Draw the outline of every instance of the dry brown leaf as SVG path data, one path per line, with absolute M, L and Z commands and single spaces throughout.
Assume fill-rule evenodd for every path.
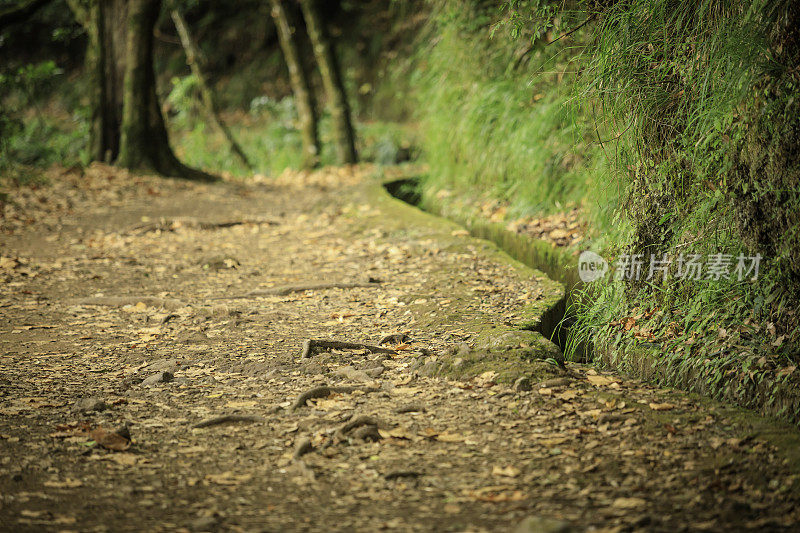
M 498 375 L 498 373 L 494 371 L 488 371 L 481 374 L 474 379 L 475 384 L 480 387 L 488 387 L 492 386 L 496 383 L 496 379 Z
M 108 431 L 101 427 L 98 427 L 88 433 L 88 437 L 96 442 L 100 446 L 109 450 L 116 451 L 123 451 L 128 449 L 131 444 L 130 440 L 123 436 L 113 431 Z
M 477 494 L 473 494 L 472 497 L 476 500 L 493 503 L 514 502 L 525 500 L 526 496 L 521 490 L 516 490 L 509 493 L 492 493 L 492 492 Z
M 52 488 L 75 488 L 83 486 L 83 482 L 80 480 L 67 478 L 63 481 L 54 480 L 46 481 L 44 484 L 45 487 Z
M 588 375 L 587 378 L 589 382 L 593 385 L 598 386 L 608 386 L 617 383 L 615 379 L 606 376 L 596 375 Z
M 410 440 L 415 436 L 404 427 L 398 427 L 390 430 L 379 430 L 379 434 L 384 438 L 388 438 L 405 439 Z
M 239 400 L 237 401 L 232 401 L 225 403 L 226 407 L 233 408 L 250 408 L 258 406 L 258 402 L 251 400 Z
M 445 432 L 436 436 L 437 441 L 452 443 L 463 442 L 466 438 L 461 434 Z
M 230 471 L 219 474 L 209 474 L 204 477 L 206 481 L 220 485 L 226 485 L 228 486 L 237 485 L 241 483 L 249 481 L 253 476 L 249 474 L 235 474 Z
M 436 437 L 439 433 L 438 431 L 432 428 L 428 427 L 421 430 L 420 430 L 418 434 L 423 437 L 432 439 Z
M 108 454 L 103 458 L 112 461 L 123 466 L 134 466 L 141 463 L 146 462 L 146 460 L 144 457 L 131 453 L 118 453 L 116 454 Z
M 669 403 L 649 403 L 649 407 L 653 410 L 658 411 L 663 411 L 670 410 L 676 407 L 674 406 L 676 405 Z
M 492 469 L 492 475 L 496 476 L 505 477 L 518 477 L 522 472 L 518 469 L 511 465 L 503 467 L 496 465 Z
M 561 393 L 555 395 L 555 397 L 562 400 L 567 401 L 574 399 L 580 396 L 580 392 L 573 390 L 568 390 Z
M 349 402 L 340 398 L 322 398 L 315 401 L 314 406 L 317 409 L 325 411 L 338 410 L 346 409 L 352 405 Z
M 641 498 L 633 497 L 620 497 L 613 500 L 612 507 L 620 509 L 631 509 L 643 506 L 647 504 L 646 500 Z

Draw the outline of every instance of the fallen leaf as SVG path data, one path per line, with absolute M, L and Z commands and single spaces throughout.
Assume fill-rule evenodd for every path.
M 620 509 L 630 509 L 640 507 L 646 505 L 647 503 L 645 499 L 634 497 L 619 497 L 612 502 L 612 507 Z
M 448 432 L 437 435 L 436 438 L 437 440 L 443 442 L 447 442 L 451 443 L 462 442 L 466 439 L 464 436 L 456 433 L 446 433 Z
M 580 396 L 579 392 L 572 390 L 568 390 L 561 393 L 555 395 L 555 397 L 561 400 L 568 401 L 576 398 Z
M 649 407 L 653 410 L 658 411 L 664 411 L 673 409 L 676 405 L 669 403 L 649 403 Z
M 413 438 L 413 435 L 405 428 L 401 427 L 397 427 L 390 430 L 379 430 L 379 434 L 384 438 L 390 438 L 405 439 L 409 440 Z
M 231 471 L 218 474 L 209 474 L 205 476 L 206 481 L 217 484 L 230 486 L 239 484 L 250 480 L 253 475 L 247 474 L 235 474 Z
M 492 470 L 492 475 L 496 476 L 507 477 L 518 477 L 522 471 L 510 465 L 502 467 L 495 465 Z
M 83 486 L 83 482 L 79 480 L 67 478 L 63 481 L 54 480 L 46 481 L 44 484 L 45 487 L 52 488 L 75 488 Z
M 201 446 L 190 446 L 188 447 L 183 447 L 176 450 L 178 453 L 185 454 L 206 453 L 209 451 L 207 447 Z
M 325 411 L 336 410 L 341 410 L 349 408 L 351 404 L 347 401 L 340 398 L 324 398 L 316 400 L 313 406 L 317 409 Z
M 108 431 L 101 427 L 98 427 L 88 433 L 88 437 L 95 441 L 101 447 L 114 451 L 122 451 L 126 450 L 130 447 L 131 443 L 129 439 L 113 431 Z
M 598 386 L 607 386 L 616 383 L 615 379 L 606 376 L 596 375 L 588 375 L 587 378 L 589 382 L 593 385 Z
M 109 454 L 104 457 L 106 459 L 117 463 L 123 466 L 134 466 L 138 464 L 146 461 L 146 459 L 138 455 L 131 453 L 120 453 L 116 454 Z
M 436 437 L 439 433 L 434 429 L 429 427 L 421 430 L 418 434 L 423 437 L 432 439 Z
M 240 401 L 232 401 L 225 403 L 226 407 L 233 408 L 248 408 L 255 407 L 259 404 L 255 401 L 251 400 L 244 400 Z
M 481 374 L 474 379 L 476 385 L 480 387 L 489 387 L 495 384 L 498 373 L 494 371 L 488 371 Z
M 526 496 L 522 491 L 518 490 L 511 492 L 501 492 L 487 491 L 485 488 L 480 490 L 468 493 L 470 497 L 476 500 L 493 503 L 512 502 L 525 500 Z
M 123 312 L 130 313 L 142 313 L 147 311 L 147 305 L 143 302 L 139 302 L 134 305 L 125 305 L 122 309 Z

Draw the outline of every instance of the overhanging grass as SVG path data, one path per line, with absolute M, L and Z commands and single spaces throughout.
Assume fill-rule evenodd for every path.
M 427 189 L 453 189 L 456 193 L 474 196 L 483 193 L 510 203 L 512 214 L 554 213 L 563 210 L 566 205 L 583 203 L 591 186 L 593 174 L 605 165 L 600 146 L 596 144 L 580 108 L 570 104 L 574 97 L 573 52 L 565 45 L 534 51 L 527 69 L 515 70 L 519 46 L 500 35 L 491 36 L 497 11 L 475 9 L 472 2 L 447 1 L 436 4 L 422 45 L 417 54 L 414 84 L 416 114 L 419 119 L 424 156 L 431 169 L 424 185 Z M 604 188 L 603 194 L 613 192 Z
M 622 254 L 668 255 L 675 261 L 680 253 L 763 256 L 759 279 L 678 280 L 673 272 L 665 283 L 594 283 L 578 301 L 575 343 L 592 338 L 614 349 L 641 346 L 651 351 L 653 362 L 671 369 L 660 377 L 675 384 L 675 375 L 691 375 L 706 393 L 737 396 L 746 404 L 754 382 L 784 382 L 796 364 L 800 335 L 797 286 L 800 279 L 800 106 L 797 101 L 797 39 L 791 40 L 799 20 L 790 3 L 759 0 L 743 3 L 709 0 L 699 3 L 641 0 L 603 4 L 576 2 L 555 6 L 525 1 L 476 4 L 457 0 L 437 0 L 415 63 L 416 104 L 429 173 L 422 188 L 428 195 L 445 188 L 464 198 L 490 197 L 511 204 L 510 215 L 556 211 L 571 203 L 581 203 L 604 239 L 593 246 L 612 262 Z M 757 390 L 763 405 L 777 390 Z M 620 327 L 620 320 L 633 318 L 636 326 Z M 519 61 L 521 50 L 531 49 L 526 61 Z

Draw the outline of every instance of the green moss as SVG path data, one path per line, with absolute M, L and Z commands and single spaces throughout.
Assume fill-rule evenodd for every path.
M 497 373 L 494 382 L 510 385 L 521 377 L 526 377 L 533 381 L 539 381 L 561 374 L 560 368 L 546 361 L 561 354 L 556 346 L 537 332 L 497 328 L 481 332 L 475 341 L 473 348 L 443 355 L 439 359 L 440 366 L 439 374 L 453 379 L 466 380 L 488 372 Z
M 436 1 L 413 71 L 415 109 L 421 132 L 423 156 L 431 171 L 424 178 L 424 194 L 436 190 L 447 189 L 473 197 L 484 194 L 509 202 L 513 212 L 519 214 L 560 211 L 565 204 L 581 202 L 595 174 L 605 165 L 600 146 L 592 142 L 591 121 L 570 104 L 575 96 L 572 91 L 579 49 L 561 41 L 549 47 L 537 46 L 520 62 L 520 44 L 495 24 L 504 20 L 498 5 L 490 3 L 478 4 L 456 0 Z M 614 192 L 605 188 L 602 194 Z

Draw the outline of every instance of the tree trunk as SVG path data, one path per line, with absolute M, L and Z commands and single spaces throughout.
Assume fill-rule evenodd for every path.
M 96 84 L 97 100 L 96 104 L 97 108 L 93 115 L 93 150 L 96 159 L 110 164 L 118 159 L 120 147 L 120 140 L 123 109 L 123 90 L 127 44 L 127 30 L 128 2 L 124 0 L 99 0 L 91 2 L 97 22 L 97 64 L 95 70 L 99 79 Z
M 153 30 L 160 10 L 161 0 L 68 0 L 69 5 L 79 22 L 86 28 L 89 40 L 86 59 L 91 81 L 90 103 L 91 107 L 90 142 L 89 146 L 92 159 L 135 169 L 155 171 L 161 174 L 207 181 L 217 179 L 210 175 L 187 167 L 180 163 L 171 150 L 155 90 L 155 75 L 153 69 Z
M 86 56 L 86 67 L 91 81 L 89 98 L 91 110 L 89 151 L 93 160 L 110 163 L 116 160 L 119 153 L 120 131 L 122 112 L 122 86 L 124 75 L 127 28 L 124 22 L 127 16 L 127 2 L 123 0 L 68 0 L 69 5 L 79 23 L 86 29 L 88 37 Z
M 153 50 L 154 30 L 161 6 L 161 0 L 128 0 L 127 5 L 127 40 L 122 98 L 123 102 L 118 165 L 130 169 L 155 172 L 165 175 L 208 181 L 215 177 L 186 166 L 179 162 L 170 148 L 166 129 L 156 93 L 155 74 L 153 68 Z
M 327 96 L 333 124 L 336 152 L 338 163 L 343 164 L 355 163 L 357 159 L 354 134 L 349 103 L 347 98 L 338 61 L 324 22 L 320 15 L 317 0 L 301 0 L 300 3 L 315 56 Z
M 233 136 L 229 128 L 222 122 L 210 88 L 203 74 L 200 63 L 201 57 L 197 48 L 190 34 L 185 20 L 178 9 L 171 10 L 171 15 L 185 52 L 187 63 L 197 81 L 200 92 L 202 107 L 209 123 L 225 137 L 229 144 L 231 151 L 249 171 L 253 171 L 254 167 L 244 153 L 241 147 Z
M 270 0 L 271 14 L 278 32 L 279 42 L 288 68 L 298 116 L 303 145 L 304 167 L 310 168 L 319 165 L 319 144 L 317 118 L 317 114 L 307 73 L 302 64 L 294 26 L 290 21 L 285 10 L 282 0 Z

